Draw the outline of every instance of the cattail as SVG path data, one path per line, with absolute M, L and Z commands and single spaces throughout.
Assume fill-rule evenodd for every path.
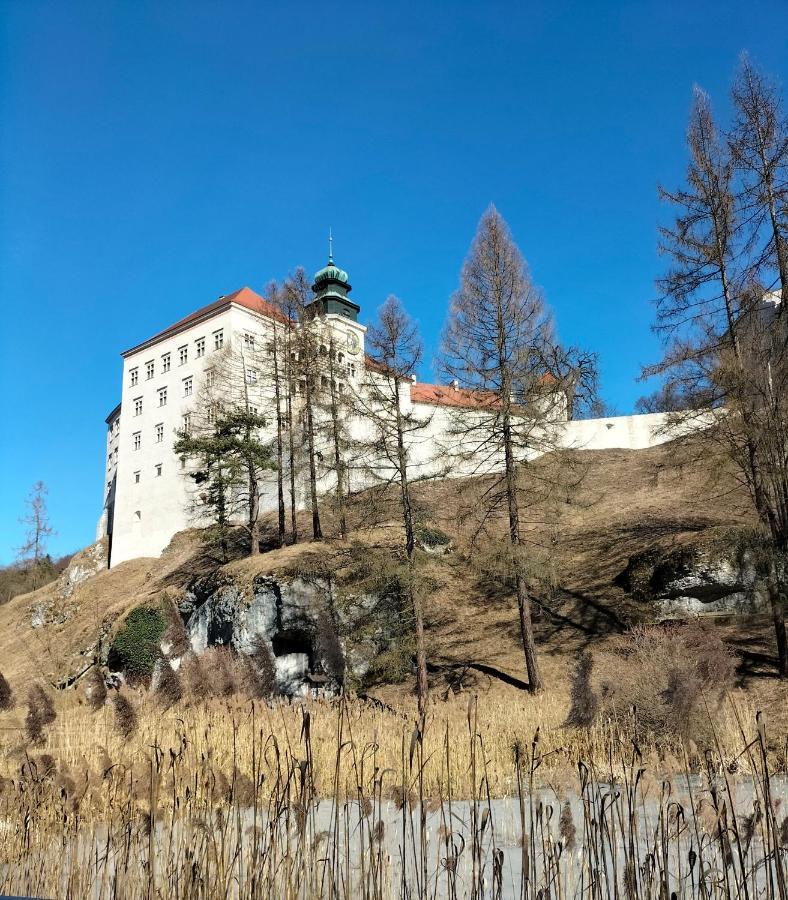
M 326 610 L 319 610 L 317 621 L 316 646 L 317 655 L 321 662 L 326 674 L 340 686 L 344 683 L 346 665 L 343 651 L 334 621 Z
M 569 800 L 564 802 L 559 820 L 559 832 L 566 850 L 570 851 L 574 849 L 576 838 L 576 827 L 574 823 L 571 808 Z
M 164 709 L 168 709 L 183 698 L 183 690 L 180 677 L 172 667 L 167 659 L 161 658 L 159 662 L 154 693 L 157 700 Z
M 103 707 L 107 698 L 107 692 L 105 680 L 100 668 L 96 666 L 91 671 L 87 677 L 85 685 L 85 691 L 87 702 L 91 709 L 95 712 Z
M 27 705 L 27 713 L 25 721 L 25 725 L 28 738 L 33 744 L 43 743 L 43 728 L 55 721 L 56 717 L 53 701 L 40 685 L 35 685 L 29 690 Z
M 137 731 L 137 717 L 133 705 L 126 695 L 118 693 L 113 696 L 113 702 L 115 713 L 115 726 L 116 730 L 123 739 L 128 739 Z
M 211 685 L 205 673 L 204 668 L 199 657 L 191 652 L 182 660 L 180 669 L 182 680 L 190 697 L 197 702 L 203 701 L 209 698 L 212 692 Z
M 779 840 L 782 847 L 788 849 L 788 814 L 783 820 L 779 832 Z
M 252 641 L 252 650 L 249 658 L 254 672 L 254 682 L 258 692 L 255 696 L 262 698 L 268 698 L 274 696 L 278 693 L 278 686 L 276 678 L 276 670 L 273 656 L 266 640 L 262 635 L 256 635 Z
M 167 652 L 169 656 L 180 657 L 186 654 L 191 648 L 189 636 L 176 603 L 169 594 L 165 593 L 162 598 L 162 605 L 167 621 L 167 627 L 162 638 L 162 644 L 167 645 Z
M 13 693 L 9 684 L 1 672 L 0 675 L 0 711 L 6 711 L 11 709 L 14 704 L 14 700 Z
M 40 777 L 52 777 L 56 772 L 56 763 L 53 757 L 49 754 L 42 754 L 38 760 L 38 769 Z
M 565 725 L 589 728 L 595 720 L 599 705 L 599 700 L 591 685 L 591 674 L 593 667 L 593 657 L 588 651 L 580 656 L 573 673 L 570 694 L 571 704 Z
M 228 697 L 235 693 L 235 681 L 231 655 L 229 650 L 223 647 L 214 647 L 209 649 L 202 655 L 201 662 L 206 676 L 211 687 L 211 693 L 215 696 Z

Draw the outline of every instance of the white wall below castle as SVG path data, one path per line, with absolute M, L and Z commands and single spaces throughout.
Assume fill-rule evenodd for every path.
M 620 449 L 639 450 L 658 445 L 673 439 L 676 435 L 667 431 L 668 414 L 664 413 L 621 416 L 569 421 L 563 427 L 563 444 L 566 448 L 595 450 Z

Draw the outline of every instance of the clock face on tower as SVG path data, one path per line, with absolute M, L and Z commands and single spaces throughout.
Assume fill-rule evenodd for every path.
M 347 349 L 349 353 L 353 354 L 357 354 L 360 348 L 359 337 L 353 332 L 347 332 Z

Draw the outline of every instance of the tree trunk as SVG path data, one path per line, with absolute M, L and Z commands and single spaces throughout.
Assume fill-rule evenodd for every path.
M 274 335 L 272 345 L 274 373 L 275 407 L 276 419 L 277 483 L 278 511 L 278 536 L 280 548 L 285 543 L 286 519 L 284 492 L 283 454 L 283 442 L 281 388 L 279 370 L 279 349 L 276 330 L 277 325 L 274 325 Z
M 770 565 L 770 572 L 767 586 L 776 638 L 778 662 L 778 676 L 782 679 L 788 679 L 788 636 L 786 632 L 784 595 L 782 591 L 775 564 L 773 560 Z
M 536 693 L 544 689 L 537 657 L 533 629 L 530 599 L 521 568 L 521 561 L 519 557 L 520 539 L 519 511 L 517 497 L 516 475 L 512 444 L 511 427 L 509 420 L 508 400 L 504 400 L 504 413 L 503 430 L 506 484 L 510 540 L 513 550 L 516 589 L 521 637 L 529 686 L 532 693 Z
M 425 717 L 429 686 L 428 684 L 423 612 L 420 593 L 415 582 L 415 532 L 407 471 L 407 454 L 404 442 L 404 429 L 400 404 L 399 384 L 395 379 L 396 424 L 397 432 L 397 453 L 400 482 L 401 502 L 406 541 L 406 552 L 408 564 L 409 597 L 413 610 L 415 623 L 418 709 L 420 718 Z
M 312 403 L 312 387 L 309 374 L 307 375 L 305 387 L 307 440 L 309 463 L 310 496 L 312 515 L 313 540 L 321 540 L 323 536 L 320 520 L 317 493 L 317 481 L 314 435 L 314 427 Z
M 340 539 L 345 540 L 347 536 L 347 528 L 344 489 L 344 466 L 341 453 L 338 406 L 336 398 L 336 387 L 333 368 L 333 357 L 334 351 L 332 342 L 330 350 L 332 357 L 330 377 L 331 383 L 331 401 L 332 433 L 334 448 L 334 463 L 337 481 L 336 490 L 339 517 L 340 533 Z

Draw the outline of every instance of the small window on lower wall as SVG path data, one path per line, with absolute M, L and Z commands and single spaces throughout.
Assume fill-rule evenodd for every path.
M 140 480 L 140 475 L 141 475 L 140 471 L 135 471 L 134 474 L 134 482 L 139 484 Z
M 134 520 L 138 522 L 141 520 L 141 511 L 138 510 L 134 512 Z
M 157 464 L 155 467 L 155 471 L 156 477 L 160 477 L 162 474 L 162 464 Z

